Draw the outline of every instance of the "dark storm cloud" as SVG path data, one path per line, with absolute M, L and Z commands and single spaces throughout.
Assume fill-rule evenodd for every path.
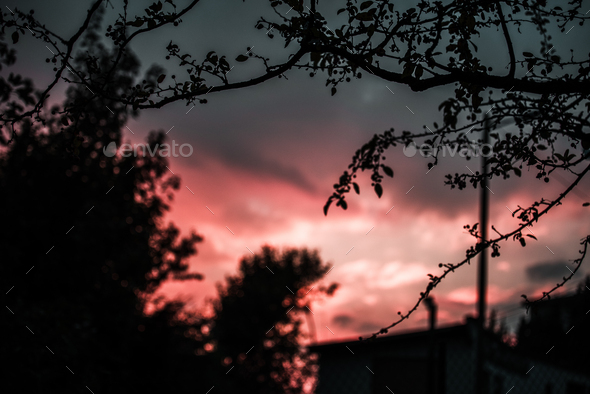
M 332 319 L 332 323 L 337 326 L 342 328 L 346 328 L 350 326 L 354 319 L 350 316 L 345 314 L 341 314 L 334 316 Z
M 315 187 L 301 171 L 293 166 L 285 165 L 279 162 L 264 157 L 259 153 L 246 151 L 233 146 L 228 146 L 221 154 L 225 163 L 240 169 L 244 169 L 255 174 L 259 177 L 268 177 L 283 181 L 295 185 L 301 189 L 312 193 L 315 191 Z
M 526 272 L 527 278 L 534 282 L 538 283 L 545 282 L 551 280 L 558 280 L 569 272 L 567 268 L 567 263 L 563 261 L 557 261 L 555 262 L 550 262 L 538 263 L 526 268 Z

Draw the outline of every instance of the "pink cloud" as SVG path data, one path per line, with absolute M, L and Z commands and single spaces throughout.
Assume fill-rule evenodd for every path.
M 311 171 L 308 162 L 295 163 L 318 191 L 306 190 L 284 179 L 275 179 L 229 165 L 213 157 L 206 157 L 201 166 L 191 167 L 184 162 L 172 163 L 172 169 L 182 177 L 182 185 L 169 217 L 185 231 L 194 228 L 206 238 L 199 247 L 199 254 L 191 260 L 191 270 L 205 273 L 207 279 L 184 289 L 173 286 L 166 289 L 167 294 L 182 294 L 191 298 L 191 305 L 203 305 L 203 299 L 215 296 L 215 282 L 234 272 L 241 257 L 250 253 L 246 247 L 255 252 L 265 243 L 280 247 L 288 246 L 318 248 L 322 259 L 335 265 L 325 281 L 342 284 L 334 297 L 313 306 L 319 339 L 351 338 L 366 334 L 369 327 L 384 327 L 397 319 L 397 312 L 411 308 L 428 283 L 427 273 L 440 274 L 439 263 L 455 263 L 463 259 L 473 240 L 463 229 L 463 224 L 478 222 L 477 191 L 456 192 L 435 184 L 420 171 L 396 172 L 396 178 L 386 180 L 384 195 L 380 200 L 361 179 L 361 195 L 348 196 L 349 208 L 346 212 L 332 206 L 328 218 L 323 215 L 322 208 L 330 191 L 330 185 L 340 174 L 340 170 L 330 176 L 335 160 L 346 166 L 346 156 L 340 152 L 338 158 L 327 156 L 313 162 L 316 167 L 326 160 L 326 168 Z M 547 246 L 555 253 L 566 258 L 576 258 L 579 239 L 587 229 L 589 209 L 582 210 L 580 198 L 571 198 L 555 209 L 556 213 L 531 228 L 539 240 L 530 239 L 526 249 L 511 241 L 502 244 L 500 259 L 490 259 L 489 303 L 493 305 L 500 303 L 519 305 L 525 268 L 538 261 L 553 257 Z M 433 293 L 439 303 L 439 324 L 462 321 L 466 314 L 475 312 L 475 261 L 451 275 Z M 506 185 L 493 181 L 490 212 L 491 223 L 500 231 L 509 231 L 519 223 L 507 210 L 530 204 L 541 192 L 546 197 L 556 196 L 560 185 L 544 185 L 530 189 L 531 181 Z M 421 306 L 418 313 L 398 329 L 426 328 L 426 312 Z M 332 326 L 334 317 L 349 316 L 345 327 Z M 335 334 L 319 329 L 327 325 Z
M 466 305 L 475 305 L 477 298 L 477 289 L 474 287 L 463 287 L 451 291 L 445 298 L 449 301 Z M 513 290 L 502 289 L 494 285 L 488 286 L 487 297 L 488 304 L 497 304 L 509 300 L 513 294 Z

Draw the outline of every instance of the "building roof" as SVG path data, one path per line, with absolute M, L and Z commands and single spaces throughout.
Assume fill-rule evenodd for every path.
M 365 347 L 372 347 L 393 344 L 397 342 L 402 342 L 406 343 L 410 342 L 427 340 L 433 332 L 430 330 L 422 330 L 420 331 L 414 331 L 396 334 L 383 335 L 373 339 L 341 341 L 334 341 L 313 345 L 308 347 L 312 352 L 325 353 L 332 351 L 334 349 L 339 349 L 343 346 L 356 347 L 354 348 Z M 469 322 L 465 324 L 456 325 L 438 328 L 434 330 L 434 335 L 439 339 L 447 339 L 453 337 L 462 337 L 466 339 L 470 338 L 469 333 Z

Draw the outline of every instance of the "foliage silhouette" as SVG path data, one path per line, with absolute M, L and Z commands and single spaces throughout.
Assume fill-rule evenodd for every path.
M 6 295 L 7 314 L 0 323 L 2 338 L 1 352 L 10 362 L 5 365 L 5 372 L 13 376 L 4 383 L 5 392 L 53 392 L 76 391 L 88 386 L 95 392 L 160 392 L 169 388 L 170 379 L 180 388 L 193 387 L 183 365 L 189 356 L 195 366 L 194 344 L 182 335 L 183 330 L 174 320 L 181 306 L 169 303 L 148 319 L 142 312 L 161 283 L 187 273 L 187 258 L 196 253 L 195 245 L 203 240 L 196 232 L 183 239 L 174 224 L 166 224 L 163 218 L 174 192 L 179 186 L 179 179 L 166 170 L 167 159 L 159 156 L 107 158 L 99 149 L 111 141 L 121 144 L 121 130 L 129 118 L 125 109 L 103 98 L 90 99 L 90 93 L 82 84 L 69 87 L 63 106 L 51 109 L 56 115 L 46 118 L 43 124 L 25 119 L 18 124 L 18 137 L 0 154 L 0 202 L 4 208 L 0 244 L 3 262 L 0 266 L 0 281 Z M 121 90 L 133 83 L 139 67 L 137 59 L 129 52 L 121 61 L 123 71 L 115 70 L 111 79 Z M 101 45 L 94 45 L 96 32 L 91 29 L 86 32 L 81 49 L 104 63 L 108 62 Z M 151 147 L 164 140 L 163 132 L 153 133 L 147 138 Z M 58 114 L 65 107 L 73 108 L 67 123 Z M 82 59 L 73 62 L 80 70 L 85 68 Z
M 8 372 L 15 377 L 3 386 L 9 391 L 61 392 L 86 386 L 97 392 L 165 392 L 173 388 L 177 392 L 207 391 L 213 385 L 242 392 L 279 392 L 298 393 L 313 387 L 313 357 L 302 349 L 301 313 L 312 301 L 335 292 L 336 286 L 309 288 L 329 270 L 314 251 L 288 249 L 281 254 L 268 246 L 251 259 L 243 258 L 238 276 L 227 277 L 227 285 L 219 287 L 220 300 L 214 301 L 215 317 L 209 318 L 185 310 L 182 301 L 168 302 L 154 296 L 156 291 L 165 280 L 202 279 L 201 274 L 188 272 L 187 258 L 196 253 L 196 244 L 204 239 L 195 233 L 181 239 L 178 228 L 162 219 L 181 181 L 167 170 L 167 159 L 159 155 L 131 157 L 102 155 L 102 148 L 113 142 L 120 146 L 125 123 L 137 112 L 95 93 L 82 84 L 71 84 L 62 105 L 52 107 L 50 116 L 21 117 L 12 124 L 16 133 L 4 141 L 6 147 L 0 156 L 0 186 L 12 192 L 0 194 L 0 201 L 6 209 L 0 243 L 5 263 L 0 266 L 0 281 L 7 290 L 7 309 L 14 315 L 0 323 L 0 333 L 11 341 L 2 341 L 2 354 L 12 360 Z M 109 51 L 99 40 L 102 10 L 96 8 L 84 27 L 70 65 L 79 73 L 90 76 L 110 65 Z M 12 74 L 3 86 L 3 116 L 13 116 L 45 93 L 35 91 L 32 81 Z M 103 83 L 106 89 L 118 96 L 137 83 L 139 60 L 127 49 L 107 75 L 92 78 Z M 0 51 L 5 66 L 15 63 L 14 53 L 3 42 Z M 166 141 L 163 132 L 150 132 L 147 142 L 151 148 Z M 161 79 L 161 68 L 149 68 L 144 84 Z M 224 376 L 228 357 L 237 363 L 232 375 Z M 157 308 L 150 316 L 144 313 L 149 304 Z M 244 355 L 244 346 L 252 345 L 251 353 Z M 287 287 L 297 292 L 288 294 Z
M 28 118 L 43 121 L 42 108 L 55 83 L 60 80 L 82 85 L 93 91 L 93 99 L 107 99 L 132 109 L 159 108 L 176 101 L 207 103 L 204 95 L 261 84 L 294 69 L 307 70 L 312 76 L 320 72 L 328 73 L 326 84 L 334 95 L 339 85 L 369 73 L 383 80 L 407 86 L 418 92 L 445 86 L 454 88 L 453 94 L 441 103 L 442 121 L 422 130 L 397 133 L 392 129 L 376 135 L 356 152 L 349 167 L 334 186 L 335 190 L 324 207 L 325 214 L 333 202 L 345 210 L 348 204 L 345 198 L 352 188 L 358 193 L 361 189 L 354 180 L 359 172 L 370 171 L 373 190 L 381 198 L 383 174 L 393 176 L 393 170 L 383 164 L 383 154 L 389 147 L 423 141 L 437 147 L 448 145 L 461 149 L 482 144 L 482 138 L 471 139 L 483 130 L 486 110 L 492 131 L 512 121 L 519 130 L 513 134 L 492 133 L 492 155 L 489 159 L 490 169 L 486 174 L 466 172 L 446 175 L 445 182 L 452 188 L 483 185 L 483 178 L 521 176 L 524 170 L 532 170 L 540 181 L 549 182 L 552 173 L 557 170 L 571 172 L 576 178 L 560 195 L 552 199 L 541 198 L 528 207 L 521 207 L 513 214 L 522 222 L 516 229 L 492 239 L 483 239 L 474 224 L 469 228 L 476 241 L 459 263 L 446 265 L 442 274 L 433 276 L 413 308 L 387 328 L 393 327 L 408 317 L 439 282 L 490 246 L 494 257 L 499 256 L 500 243 L 511 238 L 526 246 L 524 229 L 533 225 L 577 186 L 590 169 L 586 161 L 590 142 L 589 122 L 590 58 L 576 39 L 554 46 L 557 35 L 566 35 L 575 27 L 583 27 L 590 16 L 585 10 L 583 0 L 572 0 L 565 4 L 553 5 L 544 0 L 486 1 L 418 1 L 413 4 L 396 4 L 383 0 L 347 1 L 341 9 L 330 9 L 331 3 L 273 0 L 268 4 L 274 18 L 261 18 L 255 26 L 272 39 L 278 36 L 285 44 L 285 56 L 273 55 L 273 59 L 247 49 L 244 53 L 232 56 L 214 50 L 200 60 L 171 40 L 167 48 L 167 58 L 187 71 L 178 78 L 168 78 L 163 71 L 155 69 L 142 83 L 128 86 L 123 93 L 107 82 L 124 59 L 128 46 L 139 36 L 152 34 L 166 25 L 177 26 L 188 12 L 195 12 L 199 0 L 194 0 L 179 10 L 173 0 L 155 2 L 138 15 L 128 15 L 126 0 L 118 16 L 106 29 L 106 35 L 113 45 L 110 63 L 99 65 L 87 56 L 85 73 L 73 66 L 71 56 L 81 36 L 106 1 L 96 0 L 79 30 L 69 39 L 62 38 L 36 19 L 33 13 L 2 11 L 2 35 L 10 35 L 13 45 L 18 45 L 19 37 L 30 32 L 54 49 L 55 77 L 45 90 L 35 95 L 28 84 L 17 77 L 0 80 L 4 92 L 16 91 L 17 95 L 0 117 L 3 128 L 2 142 L 6 143 L 14 138 L 14 124 Z M 227 76 L 235 57 L 235 64 L 254 60 L 264 66 L 264 73 L 249 79 L 235 81 Z M 489 57 L 479 47 L 490 48 L 488 37 L 498 34 L 505 46 Z M 10 44 L 4 42 L 0 48 L 0 61 L 9 65 L 15 57 Z M 63 122 L 67 122 L 76 109 L 75 105 L 61 111 Z M 439 148 L 427 164 L 430 168 L 438 163 Z M 64 76 L 68 67 L 73 70 L 74 78 Z M 530 44 L 536 39 L 540 43 L 535 50 Z M 581 241 L 586 250 L 587 237 Z
M 216 348 L 212 355 L 221 372 L 216 387 L 224 392 L 259 393 L 291 393 L 312 392 L 316 370 L 315 358 L 303 348 L 301 342 L 306 335 L 302 329 L 302 314 L 310 313 L 312 301 L 332 295 L 337 288 L 336 284 L 314 286 L 330 268 L 321 261 L 317 253 L 303 249 L 288 249 L 281 252 L 265 245 L 259 253 L 241 259 L 238 274 L 226 278 L 225 284 L 218 286 L 219 299 L 214 302 L 215 317 L 206 340 Z

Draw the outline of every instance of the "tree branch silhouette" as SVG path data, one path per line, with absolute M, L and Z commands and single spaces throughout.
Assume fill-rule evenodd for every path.
M 431 291 L 450 273 L 470 262 L 475 257 L 490 247 L 499 255 L 499 242 L 507 240 L 512 237 L 515 239 L 522 239 L 522 231 L 536 222 L 564 199 L 566 195 L 570 193 L 590 169 L 590 163 L 578 176 L 572 184 L 553 201 L 542 203 L 547 206 L 541 211 L 533 215 L 528 215 L 529 210 L 524 210 L 519 217 L 523 222 L 515 229 L 510 232 L 488 240 L 483 240 L 476 231 L 469 232 L 478 240 L 477 244 L 466 251 L 466 258 L 455 264 L 439 264 L 439 267 L 445 268 L 441 276 L 435 276 L 428 274 L 430 280 L 424 292 L 420 292 L 420 296 L 414 306 L 404 314 L 398 312 L 400 318 L 391 324 L 372 334 L 367 338 L 360 337 L 359 340 L 368 339 L 375 339 L 378 335 L 387 333 L 388 330 L 398 325 L 416 311 L 421 302 L 428 297 Z M 543 292 L 543 297 L 535 301 L 531 302 L 524 296 L 527 307 L 527 311 L 531 304 L 538 302 L 547 297 L 555 290 L 570 280 L 578 269 L 586 255 L 587 246 L 590 241 L 590 234 L 580 242 L 583 246 L 582 256 L 576 260 L 576 267 L 574 273 L 563 279 L 563 282 L 547 292 Z M 534 202 L 533 207 L 540 203 Z M 473 228 L 477 229 L 477 223 Z
M 382 80 L 404 85 L 417 92 L 453 86 L 454 90 L 439 106 L 442 122 L 417 132 L 405 131 L 395 136 L 393 129 L 375 136 L 355 153 L 352 163 L 340 178 L 324 207 L 325 215 L 333 202 L 345 210 L 348 206 L 345 196 L 351 189 L 360 194 L 360 186 L 353 181 L 359 171 L 370 170 L 373 190 L 381 198 L 383 173 L 393 178 L 394 170 L 382 163 L 384 150 L 399 144 L 407 145 L 419 140 L 438 146 L 428 164 L 429 168 L 438 163 L 440 146 L 445 144 L 463 149 L 482 145 L 481 137 L 473 142 L 466 136 L 482 130 L 484 108 L 488 110 L 491 130 L 496 130 L 508 121 L 514 122 L 519 131 L 513 134 L 492 133 L 493 145 L 489 177 L 521 176 L 523 168 L 534 169 L 538 179 L 548 182 L 553 171 L 564 170 L 576 175 L 576 181 L 553 201 L 539 200 L 529 207 L 518 211 L 522 224 L 516 229 L 495 239 L 485 240 L 459 264 L 449 266 L 441 278 L 467 262 L 484 248 L 492 247 L 496 256 L 500 241 L 512 238 L 526 245 L 522 230 L 558 204 L 587 173 L 588 167 L 581 169 L 590 149 L 590 57 L 583 46 L 574 49 L 564 47 L 576 42 L 561 43 L 559 49 L 553 44 L 556 33 L 568 34 L 575 25 L 584 26 L 590 17 L 582 8 L 583 0 L 573 0 L 564 5 L 548 5 L 546 1 L 514 0 L 439 1 L 396 4 L 382 0 L 348 1 L 342 9 L 331 9 L 332 4 L 311 2 L 311 9 L 298 0 L 274 0 L 268 6 L 275 16 L 271 19 L 260 18 L 254 27 L 267 30 L 269 40 L 277 36 L 284 42 L 284 53 L 273 53 L 270 58 L 250 51 L 235 58 L 235 64 L 251 60 L 264 64 L 264 73 L 231 83 L 226 74 L 232 69 L 226 55 L 214 51 L 199 57 L 181 51 L 180 46 L 171 40 L 167 47 L 167 60 L 174 60 L 177 66 L 186 66 L 186 73 L 166 84 L 166 75 L 161 67 L 151 67 L 140 84 L 118 86 L 111 81 L 114 70 L 120 68 L 123 55 L 137 37 L 157 33 L 164 25 L 180 25 L 182 17 L 194 10 L 199 0 L 194 0 L 178 12 L 174 0 L 158 1 L 148 6 L 141 15 L 127 16 L 127 1 L 123 1 L 122 12 L 106 29 L 106 36 L 113 45 L 111 64 L 101 63 L 91 56 L 82 57 L 72 68 L 71 56 L 83 35 L 101 15 L 102 0 L 94 2 L 77 32 L 67 41 L 38 21 L 32 14 L 15 10 L 14 16 L 2 10 L 0 24 L 0 66 L 14 63 L 14 50 L 3 38 L 10 34 L 13 47 L 29 30 L 57 51 L 52 58 L 55 74 L 48 86 L 40 91 L 34 91 L 30 82 L 18 76 L 0 77 L 0 85 L 5 98 L 16 92 L 16 98 L 5 102 L 0 115 L 0 144 L 13 143 L 16 123 L 26 119 L 41 123 L 46 121 L 42 108 L 58 80 L 85 86 L 92 94 L 59 109 L 63 125 L 75 122 L 85 105 L 95 100 L 105 100 L 133 114 L 141 109 L 160 108 L 177 101 L 207 104 L 208 94 L 254 86 L 282 76 L 288 71 L 305 70 L 313 76 L 320 72 L 326 75 L 326 85 L 334 95 L 339 85 L 369 73 Z M 505 56 L 510 59 L 507 76 L 500 52 L 491 59 L 479 55 L 479 46 L 488 44 L 485 37 L 494 35 L 498 31 L 506 43 Z M 447 174 L 445 184 L 459 190 L 482 183 L 484 174 Z M 537 52 L 527 50 L 533 36 L 540 38 Z M 75 78 L 63 77 L 65 68 L 70 68 Z M 519 40 L 509 33 L 516 31 L 527 39 Z M 468 230 L 478 238 L 476 226 Z M 571 53 L 568 58 L 562 56 L 568 49 Z

